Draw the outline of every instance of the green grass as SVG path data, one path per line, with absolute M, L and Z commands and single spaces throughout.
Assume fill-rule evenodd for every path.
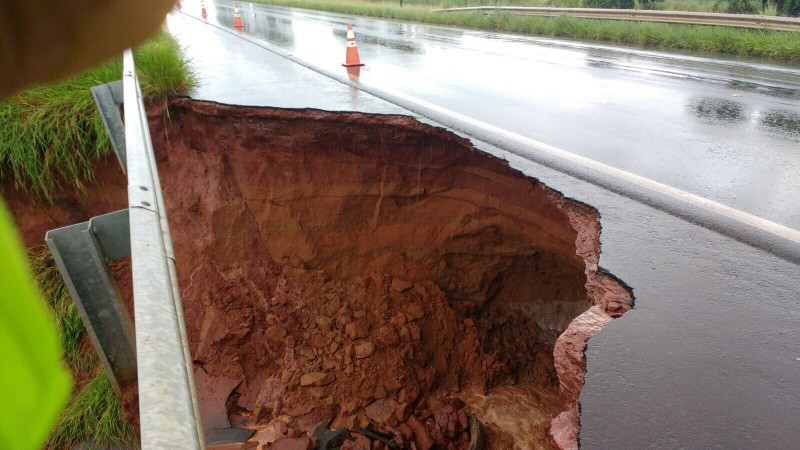
M 593 0 L 403 0 L 404 5 L 419 6 L 429 9 L 486 6 L 517 7 L 555 7 L 578 8 L 592 7 Z M 648 1 L 634 0 L 635 9 L 645 9 L 700 12 L 725 12 L 726 8 L 714 8 L 718 0 L 652 0 Z M 386 5 L 386 6 L 399 5 L 399 0 L 349 0 L 353 2 Z M 761 3 L 757 2 L 756 7 L 760 10 L 753 13 L 758 14 L 770 15 L 769 8 L 775 9 L 774 3 L 767 7 L 767 11 L 760 11 Z
M 43 245 L 29 249 L 29 258 L 34 276 L 44 297 L 47 301 L 56 318 L 65 360 L 75 375 L 94 370 L 98 363 L 96 355 L 91 351 L 87 353 L 87 344 L 83 341 L 86 339 L 83 322 L 64 282 L 47 247 Z
M 57 320 L 64 356 L 76 380 L 91 380 L 84 385 L 78 387 L 61 413 L 51 434 L 47 447 L 53 449 L 72 448 L 91 439 L 92 444 L 102 445 L 124 442 L 133 442 L 133 434 L 123 415 L 122 409 L 106 375 L 100 368 L 99 360 L 89 343 L 81 318 L 64 282 L 57 269 L 55 263 L 46 246 L 41 245 L 28 250 L 32 271 L 44 296 Z
M 653 3 L 650 9 L 659 10 L 685 11 L 696 12 L 715 12 L 714 8 L 715 0 L 664 0 L 661 2 Z
M 117 59 L 63 82 L 33 88 L 0 103 L 0 181 L 12 176 L 16 187 L 33 193 L 45 199 L 50 199 L 53 191 L 70 185 L 81 188 L 93 178 L 94 161 L 109 152 L 110 144 L 89 90 L 91 86 L 121 79 L 121 60 Z M 164 32 L 136 50 L 137 71 L 144 95 L 153 101 L 165 101 L 168 96 L 187 93 L 195 82 L 186 60 L 182 57 L 174 40 Z
M 108 378 L 104 372 L 99 371 L 81 391 L 72 397 L 56 422 L 53 432 L 47 446 L 51 449 L 70 449 L 90 441 L 92 445 L 101 446 L 117 443 L 131 443 L 135 440 L 132 430 L 126 421 L 121 407 Z
M 583 39 L 641 46 L 715 52 L 734 55 L 760 57 L 786 61 L 800 61 L 800 32 L 745 29 L 741 28 L 627 21 L 603 20 L 574 18 L 565 16 L 553 17 L 516 16 L 509 13 L 485 14 L 476 12 L 460 13 L 442 13 L 430 11 L 437 6 L 433 1 L 422 4 L 413 3 L 400 8 L 399 1 L 381 2 L 365 0 L 254 0 L 261 3 L 401 20 L 533 35 Z

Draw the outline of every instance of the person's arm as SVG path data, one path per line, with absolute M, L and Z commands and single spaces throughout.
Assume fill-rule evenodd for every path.
M 126 48 L 132 47 L 140 43 L 156 31 L 175 0 L 0 0 L 0 100 L 29 85 L 60 79 L 77 73 L 119 54 Z

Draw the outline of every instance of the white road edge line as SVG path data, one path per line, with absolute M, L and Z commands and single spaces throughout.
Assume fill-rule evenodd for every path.
M 417 105 L 491 133 L 501 136 L 537 150 L 617 178 L 641 187 L 756 228 L 800 245 L 800 231 L 785 226 L 751 214 L 650 179 L 617 168 L 567 151 L 495 126 L 403 93 L 361 82 L 357 83 L 342 83 L 381 98 L 380 96 L 358 85 L 366 86 Z M 182 11 L 174 10 L 186 16 L 230 34 L 339 82 L 339 77 L 299 57 L 289 54 L 286 50 L 264 41 L 256 40 L 227 29 L 220 25 L 208 22 Z M 383 101 L 393 102 L 382 97 Z M 406 109 L 403 105 L 397 105 Z
M 636 185 L 707 210 L 737 221 L 760 229 L 796 243 L 800 243 L 800 231 L 785 226 L 751 214 L 650 179 L 617 168 L 570 152 L 475 119 L 400 92 L 383 89 L 390 94 L 404 99 L 408 101 L 484 130 L 552 155 L 584 166 L 629 182 Z

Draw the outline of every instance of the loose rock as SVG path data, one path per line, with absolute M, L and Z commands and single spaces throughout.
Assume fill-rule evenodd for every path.
M 401 403 L 396 406 L 395 411 L 396 417 L 400 422 L 404 422 L 408 418 L 412 411 L 411 405 L 407 403 Z
M 311 450 L 311 440 L 307 437 L 298 437 L 296 438 L 283 438 L 275 441 L 269 448 L 269 450 Z
M 414 442 L 418 450 L 430 450 L 433 446 L 433 441 L 425 427 L 419 421 L 415 416 L 411 416 L 406 422 L 406 425 L 412 430 Z
M 371 450 L 371 442 L 366 436 L 360 435 L 353 441 L 347 441 L 342 445 L 341 450 Z
M 324 386 L 329 384 L 334 381 L 335 377 L 334 373 L 330 372 L 311 372 L 301 376 L 300 381 L 301 386 Z
M 425 314 L 423 309 L 418 305 L 416 304 L 412 304 L 408 306 L 407 311 L 408 315 L 413 319 L 419 319 L 423 318 Z
M 257 431 L 254 436 L 249 439 L 260 445 L 272 444 L 277 440 L 282 438 L 286 435 L 288 430 L 286 424 L 280 420 L 272 423 L 266 427 Z
M 374 344 L 370 342 L 362 342 L 364 343 L 357 344 L 354 349 L 355 353 L 355 357 L 358 359 L 363 359 L 371 356 L 374 354 L 375 348 Z
M 382 399 L 374 402 L 365 408 L 366 415 L 372 420 L 381 424 L 388 422 L 395 411 L 396 401 L 392 399 Z
M 403 292 L 413 287 L 413 284 L 405 280 L 398 278 L 393 278 L 391 286 L 394 291 Z

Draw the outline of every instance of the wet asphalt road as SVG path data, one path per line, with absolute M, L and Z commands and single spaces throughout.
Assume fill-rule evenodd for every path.
M 783 449 L 798 448 L 800 428 L 800 266 L 613 192 L 541 165 L 501 148 L 473 138 L 476 147 L 508 160 L 515 167 L 567 195 L 597 207 L 603 220 L 601 265 L 633 287 L 637 306 L 621 319 L 615 321 L 590 341 L 587 351 L 587 383 L 580 398 L 582 409 L 581 447 L 593 449 L 662 448 Z M 232 35 L 179 14 L 169 18 L 169 26 L 197 67 L 202 84 L 192 96 L 228 103 L 408 114 L 412 113 L 302 67 Z M 718 92 L 718 99 L 745 103 L 748 118 L 738 124 L 779 145 L 786 165 L 768 173 L 744 175 L 753 163 L 745 159 L 740 170 L 721 173 L 752 178 L 751 183 L 796 184 L 798 165 L 785 154 L 798 153 L 797 125 L 787 126 L 781 141 L 760 124 L 754 108 L 798 108 L 790 90 L 781 97 L 753 93 L 739 88 L 740 97 L 731 97 L 726 83 L 708 83 L 707 88 Z M 747 80 L 766 73 L 780 73 L 784 69 L 766 67 L 751 69 L 734 61 L 710 61 L 706 69 L 718 75 L 721 66 Z M 634 71 L 628 78 L 618 74 L 622 69 L 607 68 L 597 73 L 616 74 L 624 81 L 640 77 L 653 80 L 655 87 L 680 83 L 700 89 L 702 82 Z M 693 115 L 675 105 L 676 117 L 668 117 L 670 123 L 684 121 L 689 128 L 735 131 L 739 128 L 718 120 L 690 122 Z M 580 44 L 543 42 L 541 51 L 586 52 L 598 51 L 624 55 L 623 50 L 592 50 Z M 784 204 L 775 209 L 780 217 L 797 218 L 797 195 L 789 188 L 780 194 Z M 665 55 L 635 57 L 640 51 L 631 50 L 617 64 L 658 64 L 647 58 L 669 60 Z M 485 109 L 491 100 L 477 93 L 461 101 L 474 109 Z M 659 63 L 676 71 L 699 61 L 694 58 L 674 57 L 672 62 Z M 595 126 L 597 144 L 613 133 Z M 208 4 L 211 15 L 227 11 L 227 6 Z M 200 5 L 184 1 L 183 11 L 194 14 Z M 384 28 L 429 29 L 389 22 Z M 782 84 L 797 83 L 791 68 Z M 345 49 L 342 43 L 333 58 L 338 65 Z M 368 60 L 362 78 L 377 64 Z M 465 37 L 484 33 L 448 31 Z M 650 105 L 654 115 L 669 116 Z M 441 84 L 459 84 L 456 76 Z M 359 42 L 364 61 L 367 45 Z M 343 41 L 345 34 L 329 30 Z M 418 84 L 422 89 L 428 82 L 422 77 Z M 762 192 L 761 201 L 774 198 Z M 689 142 L 703 142 L 702 134 Z M 569 60 L 550 65 L 570 65 Z M 582 115 L 576 102 L 575 116 Z M 290 28 L 303 30 L 296 22 Z M 248 24 L 247 6 L 243 15 Z
M 240 8 L 245 25 L 244 34 L 284 48 L 297 57 L 333 71 L 343 63 L 346 23 L 353 22 L 363 66 L 359 79 L 374 86 L 396 90 L 472 118 L 718 202 L 800 231 L 800 67 L 672 54 L 624 48 L 378 20 L 244 3 Z M 210 22 L 230 26 L 233 22 L 232 2 L 207 2 Z M 196 3 L 187 3 L 186 13 L 198 14 Z

